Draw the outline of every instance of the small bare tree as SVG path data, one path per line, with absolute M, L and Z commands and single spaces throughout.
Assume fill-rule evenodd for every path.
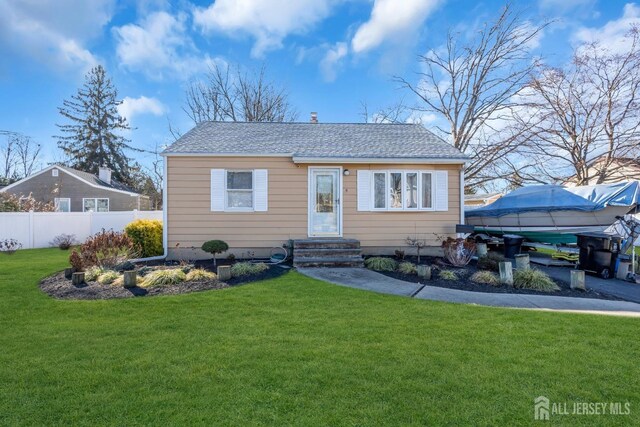
M 413 83 L 403 77 L 395 77 L 398 82 L 417 96 L 421 103 L 413 109 L 417 112 L 435 114 L 446 122 L 446 127 L 437 127 L 457 149 L 473 157 L 464 174 L 469 185 L 478 185 L 497 178 L 496 165 L 503 159 L 513 153 L 521 141 L 522 132 L 514 133 L 510 131 L 501 132 L 510 118 L 513 109 L 518 107 L 517 96 L 522 90 L 538 63 L 531 53 L 532 47 L 549 22 L 534 24 L 522 18 L 521 13 L 514 11 L 508 3 L 497 18 L 492 22 L 487 23 L 465 42 L 464 35 L 449 31 L 444 48 L 434 49 L 419 58 L 423 71 L 417 73 L 419 82 Z
M 625 50 L 613 52 L 598 43 L 585 44 L 576 48 L 571 63 L 562 68 L 546 68 L 531 79 L 526 95 L 529 107 L 516 116 L 522 121 L 535 122 L 535 126 L 529 128 L 533 136 L 522 152 L 524 156 L 534 160 L 532 171 L 527 174 L 520 172 L 525 178 L 560 182 L 569 180 L 577 185 L 596 184 L 602 183 L 616 175 L 620 159 L 639 157 L 640 151 L 640 29 L 632 27 L 626 37 Z
M 31 137 L 16 132 L 8 131 L 0 131 L 0 136 L 3 140 L 0 146 L 0 181 L 8 182 L 19 179 L 32 174 L 36 168 L 40 166 L 40 159 L 41 145 L 36 143 Z
M 205 80 L 192 82 L 186 92 L 186 102 L 183 108 L 185 112 L 196 124 L 205 121 L 237 121 L 260 122 L 278 122 L 295 121 L 297 113 L 290 103 L 288 94 L 284 88 L 271 81 L 267 80 L 265 66 L 261 67 L 259 71 L 251 73 L 242 71 L 239 67 L 233 69 L 228 66 L 221 66 L 216 64 L 212 66 Z

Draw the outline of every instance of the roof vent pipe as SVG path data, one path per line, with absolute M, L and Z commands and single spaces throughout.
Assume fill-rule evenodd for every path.
M 310 123 L 318 124 L 318 117 L 317 112 L 311 112 L 310 115 Z

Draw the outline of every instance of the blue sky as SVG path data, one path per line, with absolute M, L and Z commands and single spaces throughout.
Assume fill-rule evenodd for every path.
M 440 47 L 448 27 L 468 36 L 480 23 L 496 14 L 504 1 L 446 0 L 222 0 L 212 1 L 112 0 L 0 0 L 0 130 L 18 131 L 31 136 L 43 145 L 44 162 L 61 159 L 53 135 L 59 134 L 55 124 L 63 122 L 56 109 L 82 85 L 84 72 L 97 63 L 104 65 L 125 101 L 122 111 L 135 129 L 128 135 L 134 146 L 147 149 L 169 141 L 168 122 L 184 133 L 192 126 L 182 109 L 185 87 L 191 79 L 197 79 L 213 63 L 226 63 L 254 69 L 266 63 L 270 78 L 285 85 L 301 120 L 306 121 L 310 111 L 318 111 L 320 122 L 362 122 L 360 104 L 364 101 L 373 109 L 390 104 L 403 97 L 410 103 L 415 101 L 390 79 L 395 74 L 412 79 L 419 66 L 416 56 Z M 552 64 L 560 65 L 568 60 L 572 47 L 583 41 L 597 39 L 609 44 L 616 43 L 631 23 L 640 23 L 640 4 L 614 0 L 533 0 L 512 2 L 518 8 L 524 8 L 526 18 L 535 23 L 547 18 L 556 20 L 536 43 L 535 51 Z

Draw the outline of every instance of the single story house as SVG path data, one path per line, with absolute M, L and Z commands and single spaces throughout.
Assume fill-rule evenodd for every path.
M 261 257 L 291 240 L 300 241 L 299 248 L 318 249 L 337 256 L 338 252 L 392 253 L 397 249 L 407 249 L 406 237 L 417 237 L 438 248 L 440 243 L 437 236 L 455 235 L 455 224 L 464 223 L 464 165 L 468 157 L 418 124 L 380 124 L 312 123 L 201 122 L 163 151 L 165 175 L 165 245 L 170 259 L 202 257 L 206 255 L 198 249 L 206 239 L 226 240 L 235 256 L 251 253 Z
M 496 192 L 494 193 L 486 193 L 470 194 L 466 194 L 464 200 L 465 207 L 469 208 L 473 208 L 482 207 L 490 204 L 501 198 L 504 193 Z
M 53 165 L 0 189 L 0 192 L 5 192 L 13 194 L 19 197 L 26 197 L 30 195 L 37 201 L 54 203 L 58 212 L 82 212 L 91 211 L 98 212 L 144 210 L 150 210 L 149 198 L 132 190 L 125 185 L 111 178 L 111 171 L 107 168 L 100 168 L 98 176 L 90 173 L 59 165 Z

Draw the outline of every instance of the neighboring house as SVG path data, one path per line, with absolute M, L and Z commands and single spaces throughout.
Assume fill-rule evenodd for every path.
M 111 171 L 106 168 L 100 168 L 99 176 L 60 165 L 53 165 L 1 189 L 0 192 L 5 192 L 13 194 L 19 197 L 26 197 L 30 195 L 37 201 L 54 203 L 57 211 L 66 212 L 77 212 L 90 211 L 101 212 L 118 211 L 149 210 L 149 201 L 148 197 L 137 193 L 122 184 L 111 178 Z
M 393 253 L 395 249 L 407 247 L 406 237 L 416 235 L 435 247 L 440 245 L 437 236 L 455 235 L 455 225 L 464 222 L 463 201 L 463 169 L 467 157 L 420 125 L 408 124 L 205 122 L 195 127 L 165 150 L 165 240 L 170 258 L 204 256 L 197 250 L 205 240 L 216 239 L 225 240 L 237 256 L 250 251 L 260 256 L 290 240 L 316 238 L 357 239 L 365 253 Z
M 465 195 L 464 202 L 465 207 L 469 208 L 473 208 L 485 206 L 494 202 L 504 195 L 501 193 L 497 192 L 495 193 L 467 194 Z
M 636 158 L 619 157 L 612 160 L 608 167 L 609 175 L 601 184 L 607 184 L 616 183 L 624 181 L 636 180 L 640 180 L 640 159 Z M 605 160 L 603 157 L 598 157 L 590 164 L 587 170 L 588 176 L 594 176 L 588 182 L 582 185 L 593 185 L 598 184 L 598 179 L 597 175 L 598 171 L 602 167 Z M 575 177 L 571 177 L 562 185 L 575 186 Z

